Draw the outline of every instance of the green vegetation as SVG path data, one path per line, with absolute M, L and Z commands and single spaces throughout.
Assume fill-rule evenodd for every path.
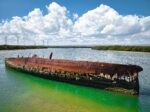
M 46 46 L 30 46 L 16 45 L 0 45 L 0 50 L 11 50 L 24 49 L 34 49 L 45 48 L 49 48 Z
M 25 49 L 35 49 L 50 48 L 90 48 L 98 50 L 109 50 L 124 51 L 129 51 L 144 52 L 150 52 L 150 46 L 125 46 L 117 45 L 101 46 L 78 46 L 72 45 L 68 46 L 70 45 L 64 46 L 66 45 L 58 46 L 49 46 L 35 45 L 37 46 L 33 45 L 0 45 L 0 50 L 10 50 Z
M 110 46 L 98 46 L 92 47 L 92 49 L 101 50 L 110 50 L 123 51 L 130 51 L 143 52 L 150 52 L 150 46 L 125 46 L 113 45 L 115 46 L 112 45 Z
M 11 50 L 24 49 L 35 49 L 48 48 L 91 48 L 91 46 L 77 46 L 71 45 L 67 45 L 55 46 L 57 45 L 52 46 L 48 46 L 36 45 L 37 46 L 33 45 L 0 45 L 0 50 Z

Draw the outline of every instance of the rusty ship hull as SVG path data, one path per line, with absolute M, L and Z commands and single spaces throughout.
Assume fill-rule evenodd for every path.
M 134 65 L 128 65 L 116 64 L 99 62 L 79 61 L 70 60 L 56 59 L 50 59 L 35 57 L 19 57 L 15 58 L 6 58 L 5 61 L 6 67 L 12 68 L 16 70 L 29 73 L 32 75 L 37 76 L 48 79 L 71 83 L 81 85 L 87 86 L 104 89 L 107 90 L 119 92 L 127 94 L 138 95 L 139 93 L 139 86 L 138 73 L 143 70 L 140 66 Z

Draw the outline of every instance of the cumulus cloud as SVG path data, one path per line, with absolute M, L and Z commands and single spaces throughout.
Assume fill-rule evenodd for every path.
M 81 16 L 80 17 L 77 13 L 73 13 L 72 17 L 73 19 L 69 18 L 68 15 L 69 12 L 66 7 L 62 6 L 61 6 L 55 2 L 52 2 L 52 3 L 47 6 L 46 6 L 48 14 L 43 15 L 42 11 L 38 8 L 36 8 L 27 15 L 23 17 L 17 17 L 19 16 L 14 17 L 9 21 L 2 21 L 0 24 L 0 37 L 5 39 L 6 37 L 13 40 L 15 40 L 10 43 L 13 44 L 19 38 L 20 43 L 26 42 L 28 44 L 43 44 L 41 43 L 45 42 L 48 44 L 57 45 L 64 44 L 62 45 L 70 44 L 70 45 L 74 44 L 80 45 L 91 44 L 97 44 L 95 45 L 104 44 L 150 44 L 150 16 L 146 17 L 142 17 L 135 15 L 120 15 L 117 11 L 110 7 L 106 5 L 101 4 L 100 6 L 94 9 L 87 12 Z M 2 43 L 4 41 L 0 41 L 2 45 Z
M 73 14 L 73 18 L 74 20 L 78 19 L 79 15 L 76 13 Z

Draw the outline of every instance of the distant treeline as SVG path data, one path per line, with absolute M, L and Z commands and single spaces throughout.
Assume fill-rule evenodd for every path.
M 0 50 L 11 50 L 24 49 L 34 49 L 45 48 L 49 48 L 46 46 L 32 46 L 28 45 L 30 46 L 17 45 L 0 45 Z
M 50 48 L 90 48 L 98 50 L 109 50 L 124 51 L 129 51 L 144 52 L 150 52 L 150 46 L 121 46 L 117 45 L 101 46 L 44 46 L 40 45 L 42 46 L 38 45 L 34 46 L 35 45 L 0 45 L 0 50 L 10 50 L 25 49 L 35 49 Z
M 92 49 L 101 50 L 110 50 L 123 51 L 130 51 L 143 52 L 150 52 L 150 46 L 125 46 L 113 45 L 115 46 L 112 45 L 110 46 L 98 46 L 92 47 Z
M 55 46 L 57 45 L 51 46 L 45 46 L 39 45 L 41 46 L 37 45 L 36 46 L 34 45 L 0 45 L 0 50 L 11 50 L 24 49 L 35 49 L 48 48 L 91 48 L 94 46 L 90 47 L 92 46 L 81 46 L 75 45 L 77 46 L 73 45 L 69 45 L 65 46 L 67 45 Z

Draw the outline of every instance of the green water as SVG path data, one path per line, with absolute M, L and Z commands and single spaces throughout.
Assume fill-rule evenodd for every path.
M 107 92 L 102 90 L 85 87 L 73 85 L 65 83 L 58 82 L 47 80 L 32 76 L 22 73 L 13 71 L 7 69 L 6 72 L 8 74 L 12 74 L 7 76 L 8 80 L 8 82 L 4 82 L 6 86 L 4 89 L 8 90 L 8 87 L 10 91 L 4 91 L 7 92 L 12 92 L 11 96 L 6 96 L 5 98 L 0 100 L 4 102 L 1 105 L 1 111 L 4 112 L 57 112 L 130 112 L 137 112 L 138 109 L 139 111 L 138 104 L 137 100 L 138 101 L 137 97 L 133 97 L 119 94 L 115 94 L 111 92 Z M 9 81 L 10 79 L 11 81 L 10 83 Z
M 38 53 L 40 56 L 42 52 L 44 55 L 53 50 L 55 58 L 59 57 L 66 59 L 78 59 L 93 60 L 97 56 L 96 60 L 105 60 L 106 55 L 104 59 L 105 52 L 99 52 L 87 49 L 67 49 L 69 50 L 63 49 L 44 49 L 40 50 L 25 50 L 9 52 L 0 52 L 0 112 L 150 112 L 150 104 L 149 86 L 149 77 L 146 79 L 140 77 L 140 96 L 130 96 L 112 92 L 81 86 L 73 85 L 71 84 L 54 81 L 43 79 L 38 77 L 32 76 L 28 74 L 15 71 L 11 69 L 5 69 L 4 57 L 17 56 L 17 54 L 28 55 L 28 53 Z M 127 60 L 131 62 L 137 62 L 138 59 L 144 59 L 139 63 L 143 64 L 146 71 L 142 72 L 142 75 L 146 76 L 149 71 L 149 60 L 149 54 L 147 55 L 140 54 L 128 53 L 127 58 L 132 57 L 135 59 L 132 61 L 132 58 Z M 115 63 L 115 59 L 122 61 L 122 53 L 124 57 L 127 53 L 113 52 L 106 52 L 106 54 L 112 57 L 110 60 L 107 56 L 107 61 L 113 60 Z M 95 57 L 89 57 L 92 56 L 90 53 L 91 51 Z M 83 55 L 77 55 L 81 53 Z M 62 50 L 63 52 L 65 54 L 62 54 Z

